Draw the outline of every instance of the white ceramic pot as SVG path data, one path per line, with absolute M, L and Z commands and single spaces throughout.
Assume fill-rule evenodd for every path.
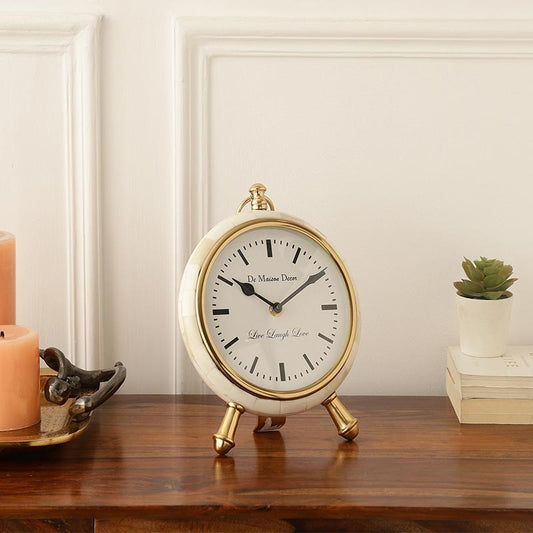
M 513 297 L 497 300 L 481 300 L 468 298 L 456 295 L 459 323 L 460 345 L 462 352 L 471 356 L 482 357 L 497 357 L 505 354 L 507 346 L 507 340 L 510 322 Z

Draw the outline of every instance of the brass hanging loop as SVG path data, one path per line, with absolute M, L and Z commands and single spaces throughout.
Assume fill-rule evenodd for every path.
M 251 202 L 251 210 L 267 210 L 269 207 L 271 211 L 275 210 L 273 203 L 270 198 L 265 195 L 266 189 L 264 185 L 260 183 L 256 183 L 249 188 L 250 196 L 242 201 L 236 213 L 240 213 L 247 204 Z

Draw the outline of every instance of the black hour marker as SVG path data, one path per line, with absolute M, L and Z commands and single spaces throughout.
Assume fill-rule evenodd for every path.
M 285 367 L 283 362 L 280 362 L 279 365 L 280 377 L 281 381 L 285 381 L 286 379 L 285 371 Z
M 301 251 L 301 248 L 299 247 L 296 252 L 292 261 L 294 265 L 297 261 Z
M 233 282 L 219 275 L 220 276 L 217 276 L 219 280 L 220 280 L 231 286 L 233 286 Z
M 252 374 L 254 372 L 256 365 L 258 361 L 258 357 L 256 356 L 254 359 L 254 360 L 250 369 L 250 373 Z
M 224 347 L 226 349 L 227 349 L 237 342 L 239 339 L 240 338 L 236 337 L 235 338 L 228 342 Z
M 323 339 L 330 343 L 334 343 L 332 342 L 334 341 L 324 335 L 320 333 L 318 333 L 318 336 Z
M 322 306 L 321 304 L 321 309 L 324 310 L 337 310 L 337 304 L 323 304 Z
M 213 315 L 229 315 L 229 309 L 213 309 Z
M 309 366 L 312 369 L 310 370 L 314 370 L 314 366 L 313 365 L 306 354 L 303 354 L 303 356 L 306 362 Z
M 272 244 L 270 239 L 267 239 L 266 241 L 267 257 L 272 257 Z
M 249 263 L 246 258 L 243 254 L 240 249 L 236 251 L 238 251 L 238 253 L 245 264 L 247 267 L 249 264 Z

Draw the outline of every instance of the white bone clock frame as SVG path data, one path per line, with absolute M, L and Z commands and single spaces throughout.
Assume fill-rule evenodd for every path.
M 191 255 L 183 275 L 179 298 L 179 319 L 184 342 L 194 366 L 210 389 L 228 404 L 218 432 L 213 436 L 216 453 L 223 456 L 235 445 L 234 436 L 240 416 L 246 411 L 259 416 L 256 431 L 278 429 L 284 424 L 286 416 L 309 409 L 321 403 L 326 407 L 342 437 L 350 441 L 358 435 L 358 421 L 351 416 L 339 400 L 335 392 L 352 367 L 358 342 L 360 318 L 355 291 L 343 263 L 334 250 L 319 232 L 300 219 L 275 211 L 263 185 L 255 184 L 250 189 L 250 196 L 242 202 L 237 214 L 220 222 L 205 235 Z M 241 212 L 249 202 L 252 208 L 250 212 Z

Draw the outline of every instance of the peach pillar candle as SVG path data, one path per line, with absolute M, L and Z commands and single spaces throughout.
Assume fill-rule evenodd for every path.
M 36 330 L 22 326 L 12 325 L 0 325 L 0 431 L 19 429 L 33 425 L 40 421 L 40 372 L 38 334 Z
M 15 301 L 16 295 L 16 278 L 15 265 L 16 261 L 15 252 L 15 237 L 10 233 L 0 231 L 0 324 L 16 324 L 16 305 Z

